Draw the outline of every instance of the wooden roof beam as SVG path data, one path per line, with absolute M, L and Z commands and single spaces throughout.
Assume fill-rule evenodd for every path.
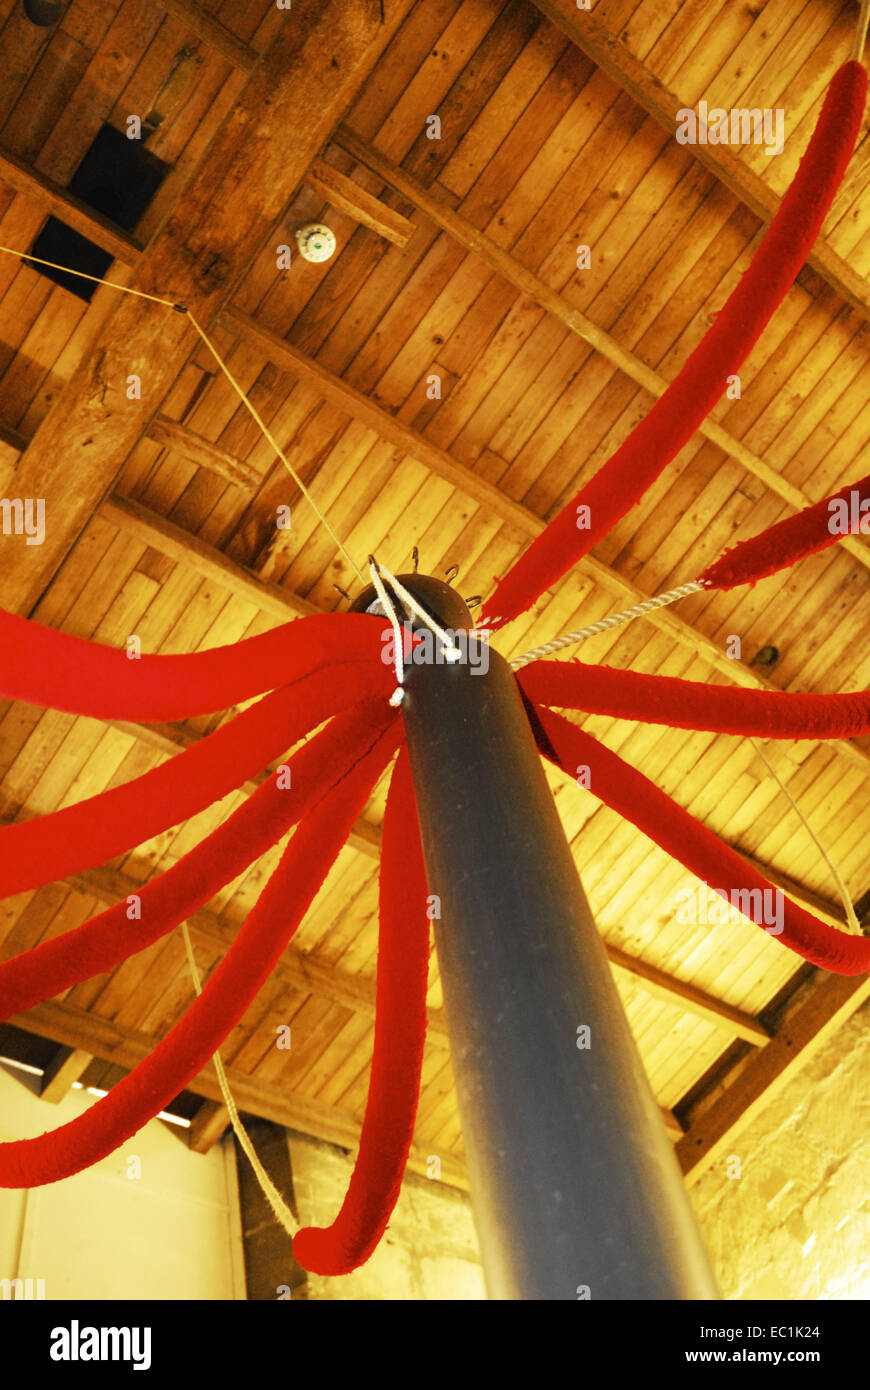
M 253 491 L 261 485 L 261 476 L 252 465 L 223 449 L 179 422 L 159 414 L 150 424 L 147 431 L 147 437 L 163 447 L 171 450 L 191 466 L 203 468 L 222 477 L 247 491 Z
M 123 263 L 132 267 L 138 265 L 143 249 L 142 244 L 106 217 L 31 166 L 7 151 L 0 151 L 0 181 L 58 218 Z
M 186 1133 L 187 1146 L 193 1151 L 199 1153 L 207 1153 L 222 1136 L 231 1123 L 228 1109 L 223 1102 L 204 1099 L 199 1106 Z
M 547 522 L 457 461 L 417 431 L 394 416 L 291 343 L 258 324 L 255 319 L 231 305 L 218 316 L 218 324 L 253 346 L 258 346 L 266 358 L 312 386 L 322 397 L 429 467 L 432 472 L 447 481 L 530 538 L 542 534 Z M 673 608 L 664 607 L 645 614 L 647 620 L 667 633 L 676 641 L 707 660 L 732 683 L 748 688 L 779 689 L 748 665 L 728 656 L 715 642 L 679 617 Z M 633 605 L 649 598 L 627 578 L 589 554 L 578 563 L 578 570 L 587 572 L 604 587 Z M 834 742 L 833 753 L 866 775 L 870 767 L 870 754 L 848 739 Z
M 160 7 L 182 23 L 207 45 L 241 71 L 251 73 L 260 61 L 260 54 L 193 0 L 156 0 Z
M 152 1036 L 122 1028 L 97 1014 L 84 1011 L 58 999 L 36 1005 L 27 1012 L 13 1017 L 8 1022 L 17 1028 L 91 1053 L 95 1056 L 130 1070 L 151 1053 L 158 1040 Z M 340 1109 L 289 1091 L 279 1083 L 267 1083 L 229 1067 L 226 1073 L 239 1110 L 271 1120 L 287 1128 L 346 1148 L 357 1149 L 362 1126 L 353 1116 Z M 440 1159 L 442 1183 L 468 1191 L 468 1181 L 465 1163 L 453 1154 L 439 1151 L 428 1144 L 414 1144 L 409 1157 L 408 1169 L 424 1176 L 430 1176 L 429 1158 L 434 1155 Z M 222 1097 L 212 1061 L 184 1089 L 219 1103 Z
M 735 1080 L 725 1086 L 718 1098 L 689 1123 L 686 1133 L 677 1145 L 676 1150 L 686 1180 L 692 1184 L 715 1162 L 731 1149 L 740 1133 L 750 1122 L 803 1067 L 836 1030 L 870 997 L 870 976 L 841 976 L 815 971 L 809 981 L 798 989 L 778 1024 L 774 1038 L 766 1047 L 751 1054 Z
M 40 1098 L 54 1104 L 60 1103 L 82 1076 L 95 1057 L 90 1051 L 72 1048 L 61 1045 L 48 1065 L 44 1070 L 40 1092 Z
M 306 175 L 306 183 L 330 204 L 399 247 L 407 246 L 415 230 L 415 224 L 369 193 L 353 180 L 322 160 L 316 160 Z
M 630 52 L 626 44 L 590 11 L 579 14 L 575 0 L 532 0 L 537 9 L 638 104 L 663 129 L 674 136 L 676 129 L 676 113 L 688 105 L 672 92 Z M 696 144 L 685 148 L 763 222 L 769 222 L 779 208 L 780 200 L 762 179 L 725 145 Z M 808 256 L 808 263 L 816 273 L 866 319 L 870 321 L 870 294 L 866 280 L 859 274 L 823 240 L 819 240 Z
M 344 124 L 333 135 L 334 142 L 404 196 L 448 235 L 480 258 L 522 294 L 526 295 L 657 399 L 662 396 L 670 383 L 575 307 L 567 299 L 452 208 L 444 200 L 370 146 Z M 798 512 L 814 501 L 709 417 L 698 426 L 698 431 Z M 846 534 L 838 542 L 863 565 L 870 569 L 870 548 L 856 536 Z
M 340 6 L 303 6 L 289 13 L 276 38 L 253 71 L 232 110 L 212 140 L 190 183 L 131 274 L 130 288 L 184 303 L 203 324 L 210 322 L 288 204 L 322 146 L 411 7 L 412 0 L 393 0 L 384 23 L 371 0 L 344 0 Z M 189 357 L 193 333 L 189 318 L 169 307 L 118 292 L 102 324 L 99 338 L 58 395 L 19 463 L 16 484 L 21 496 L 45 499 L 46 537 L 40 546 L 23 549 L 15 536 L 0 535 L 0 569 L 4 574 L 4 606 L 27 616 L 32 610 L 106 493 Z M 131 373 L 141 379 L 141 398 L 128 398 L 126 381 Z

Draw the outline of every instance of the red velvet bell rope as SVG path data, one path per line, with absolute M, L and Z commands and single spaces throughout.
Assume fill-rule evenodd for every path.
M 870 530 L 870 474 L 814 504 L 729 549 L 699 576 L 699 582 L 710 588 L 725 590 L 766 577 L 836 543 L 843 534 L 867 534 Z M 838 524 L 842 519 L 848 522 L 844 529 Z
M 373 624 L 371 614 L 335 613 L 302 618 L 241 642 L 192 654 L 176 655 L 145 655 L 129 660 L 126 653 L 49 628 L 0 609 L 0 696 L 58 710 L 105 719 L 165 721 L 218 711 L 289 683 L 329 663 L 373 659 L 379 656 L 381 624 Z
M 372 724 L 371 703 L 366 701 L 359 710 L 337 717 L 288 760 L 291 786 L 284 786 L 274 774 L 218 828 L 165 872 L 137 889 L 139 915 L 130 918 L 127 899 L 72 929 L 0 964 L 0 1021 L 9 1017 L 86 979 L 111 970 L 119 962 L 157 940 L 185 920 L 282 837 L 334 780 L 334 769 L 350 765 L 358 748 L 363 746 Z M 316 724 L 331 713 L 328 700 L 312 716 Z
M 333 789 L 306 815 L 230 950 L 187 1013 L 155 1050 L 88 1112 L 65 1125 L 34 1138 L 0 1144 L 0 1187 L 32 1187 L 63 1179 L 100 1160 L 145 1124 L 192 1080 L 238 1022 L 270 974 L 338 854 L 371 789 L 399 742 L 397 723 L 380 705 L 367 748 L 359 748 L 357 763 L 348 771 L 335 770 Z
M 870 732 L 870 691 L 840 694 L 806 694 L 743 689 L 695 682 L 572 661 L 535 661 L 516 673 L 523 691 L 534 702 L 602 715 L 682 728 L 773 738 L 837 739 L 855 737 Z
M 865 68 L 851 59 L 835 73 L 815 130 L 794 179 L 751 264 L 704 337 L 660 399 L 622 445 L 539 536 L 498 583 L 481 624 L 495 628 L 517 616 L 609 532 L 618 520 L 635 504 L 690 438 L 726 388 L 728 376 L 736 372 L 790 287 L 814 243 L 841 180 L 861 126 L 867 83 Z M 588 519 L 577 507 L 589 507 L 588 527 L 577 528 Z
M 294 1256 L 305 1269 L 323 1275 L 347 1274 L 365 1262 L 379 1243 L 398 1199 L 412 1139 L 418 1101 L 425 1035 L 429 952 L 429 930 L 426 908 L 427 886 L 408 754 L 403 748 L 393 774 L 385 814 L 380 876 L 380 915 L 374 1048 L 370 1083 L 358 1156 L 344 1202 L 333 1224 L 327 1228 L 311 1227 L 300 1229 L 293 1241 Z
M 562 717 L 537 706 L 537 714 L 562 768 L 574 776 L 579 767 L 589 768 L 589 788 L 595 796 L 630 821 L 710 887 L 730 893 L 735 890 L 777 891 L 739 856 L 647 779 L 607 748 Z M 855 975 L 870 972 L 870 939 L 838 931 L 805 911 L 783 895 L 783 932 L 774 938 L 817 966 L 842 975 Z M 749 900 L 750 917 L 761 927 L 771 926 L 763 921 L 763 897 Z
M 67 874 L 98 865 L 212 804 L 262 768 L 320 722 L 322 707 L 333 713 L 390 688 L 391 682 L 388 666 L 372 660 L 341 665 L 339 676 L 331 666 L 269 695 L 193 746 L 138 778 L 59 811 L 0 828 L 0 898 L 61 879 Z

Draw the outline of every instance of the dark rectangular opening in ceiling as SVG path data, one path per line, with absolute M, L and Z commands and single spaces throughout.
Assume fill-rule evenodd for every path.
M 91 208 L 107 217 L 119 227 L 132 232 L 160 186 L 170 166 L 145 148 L 141 140 L 131 140 L 112 126 L 104 123 L 68 185 L 69 191 Z M 114 257 L 56 217 L 50 216 L 28 250 L 30 255 L 97 277 L 104 276 Z M 34 270 L 89 302 L 97 286 L 92 282 L 50 267 L 28 262 Z

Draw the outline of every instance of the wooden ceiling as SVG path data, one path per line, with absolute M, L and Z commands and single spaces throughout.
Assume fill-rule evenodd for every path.
M 385 0 L 353 0 L 281 10 L 270 0 L 73 0 L 54 29 L 31 25 L 19 0 L 0 0 L 0 246 L 26 251 L 50 212 L 114 256 L 109 279 L 186 303 L 213 338 L 356 559 L 375 551 L 395 572 L 418 546 L 423 570 L 439 575 L 455 563 L 462 594 L 481 594 L 642 417 L 703 333 L 750 259 L 805 146 L 829 77 L 849 52 L 857 6 L 832 0 L 745 2 L 603 0 L 586 13 L 571 0 Z M 181 314 L 101 286 L 89 305 L 10 255 L 0 254 L 0 496 L 46 499 L 45 544 L 0 535 L 3 606 L 113 647 L 138 634 L 145 652 L 188 652 L 235 641 L 298 615 L 341 608 L 356 579 Z M 814 255 L 741 373 L 741 398 L 725 401 L 613 535 L 496 643 L 508 655 L 694 576 L 726 546 L 866 472 L 870 362 L 870 140 L 863 136 Z M 689 1179 L 727 1150 L 747 1117 L 870 992 L 868 982 L 817 973 L 756 927 L 680 925 L 677 893 L 694 880 L 632 827 L 553 773 L 553 787 L 644 1063 Z M 222 1050 L 240 1108 L 352 1148 L 363 1115 L 372 1045 L 381 784 L 280 968 Z M 834 691 L 867 687 L 870 658 L 859 643 L 870 580 L 870 548 L 850 537 L 793 571 L 731 594 L 700 595 L 586 645 L 585 659 L 753 688 Z M 582 722 L 803 903 L 842 925 L 829 871 L 749 741 L 589 717 Z M 169 726 L 106 724 L 7 702 L 0 706 L 0 816 L 7 821 L 44 814 L 141 774 L 212 730 L 228 715 Z M 49 1071 L 107 1086 L 175 1024 L 193 997 L 178 931 L 119 967 L 14 1020 L 17 1030 L 60 1045 Z M 870 889 L 870 744 L 768 743 L 766 753 L 828 846 L 856 902 Z M 7 956 L 71 928 L 175 862 L 250 793 L 253 785 L 109 865 L 0 904 L 0 941 Z M 66 191 L 99 127 L 158 111 L 145 143 L 171 170 L 137 227 L 127 232 Z M 439 1153 L 444 1181 L 465 1185 L 463 1150 L 434 955 L 428 1040 L 412 1168 Z M 785 149 L 677 144 L 675 111 L 699 102 L 785 109 Z M 275 851 L 190 920 L 202 972 L 218 964 L 277 858 Z M 191 1142 L 207 1145 L 227 1123 L 211 1067 L 190 1088 L 202 1099 Z M 314 265 L 296 255 L 295 230 L 325 221 L 338 239 L 334 258 Z M 292 530 L 275 530 L 275 508 L 292 504 Z M 278 1025 L 292 1026 L 292 1051 L 275 1048 Z M 6 1028 L 0 1052 L 21 1048 L 21 1034 Z M 141 400 L 127 398 L 129 375 L 141 376 Z M 591 268 L 577 269 L 578 245 L 590 246 Z M 291 268 L 277 268 L 279 246 L 291 246 Z

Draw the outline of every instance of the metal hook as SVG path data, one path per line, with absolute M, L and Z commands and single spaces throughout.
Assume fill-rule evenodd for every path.
M 444 573 L 448 584 L 452 583 L 453 579 L 458 575 L 459 569 L 459 565 L 455 564 L 449 567 Z
M 347 599 L 351 598 L 350 597 L 349 593 L 343 588 L 337 584 L 333 583 L 332 587 L 338 591 L 343 598 Z
M 474 607 L 479 606 L 482 601 L 482 596 L 475 595 L 464 599 L 466 605 L 470 610 Z
M 418 573 L 419 557 L 418 547 L 415 546 L 412 551 L 412 556 L 414 569 L 414 573 Z

